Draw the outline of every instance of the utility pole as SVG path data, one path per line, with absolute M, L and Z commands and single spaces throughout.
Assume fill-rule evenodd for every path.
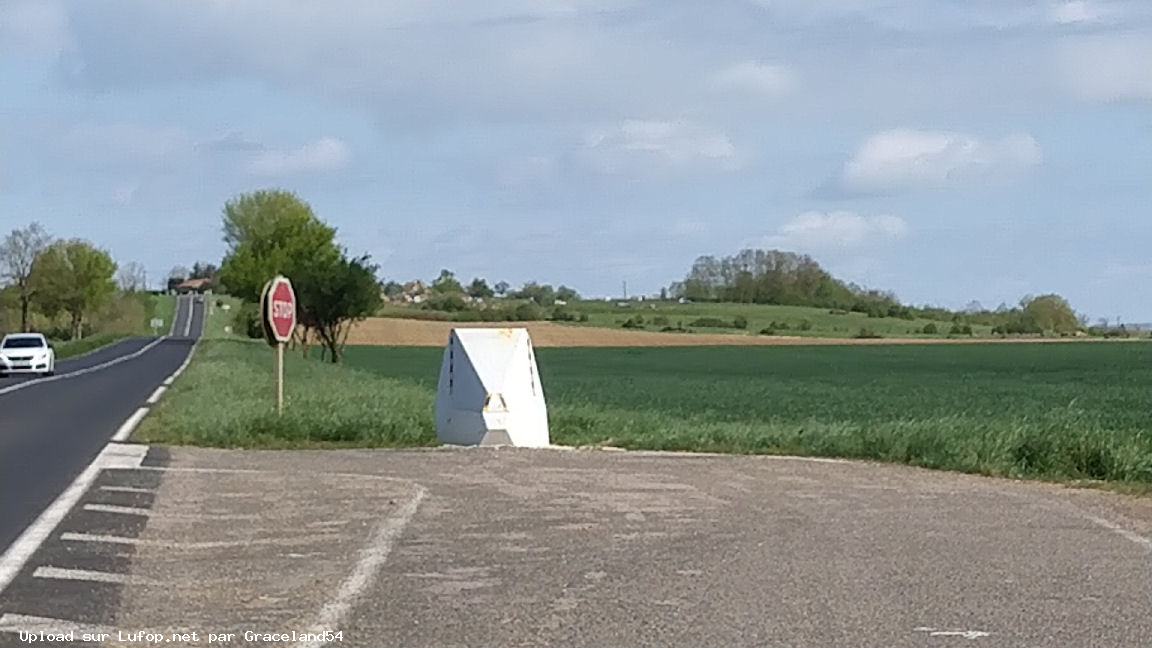
M 627 301 L 628 297 L 627 290 L 627 284 L 626 280 L 624 281 L 623 282 L 623 297 L 624 301 Z

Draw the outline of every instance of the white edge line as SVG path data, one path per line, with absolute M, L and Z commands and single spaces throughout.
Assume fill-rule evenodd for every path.
M 141 407 L 128 418 L 119 428 L 113 436 L 111 440 L 114 442 L 125 442 L 134 430 L 148 413 L 148 407 Z
M 371 584 L 406 525 L 415 514 L 420 503 L 426 494 L 426 490 L 417 484 L 415 494 L 394 513 L 378 525 L 350 575 L 343 581 L 335 594 L 320 610 L 309 631 L 323 636 L 324 632 L 341 626 L 356 600 Z M 296 642 L 295 648 L 318 648 L 327 642 L 321 640 Z
M 66 532 L 61 534 L 60 539 L 63 541 L 86 542 L 136 545 L 142 543 L 139 539 L 135 538 L 97 534 L 93 534 L 72 532 Z
M 162 385 L 156 388 L 146 401 L 146 403 L 150 405 L 155 404 L 167 389 L 167 386 L 162 384 Z
M 105 465 L 117 468 L 140 468 L 148 449 L 148 445 L 126 446 L 111 441 L 53 502 L 14 540 L 0 557 L 0 594 L 7 588 L 35 552 L 91 486 Z M 71 373 L 39 379 L 0 389 L 0 394 L 8 393 L 41 382 L 49 382 L 95 371 L 141 355 L 165 340 L 169 336 L 161 336 L 135 353 L 117 358 L 105 363 Z M 199 336 L 194 342 L 184 362 L 168 380 L 173 380 L 189 365 L 200 340 Z M 142 408 L 132 415 L 143 419 L 142 410 L 146 412 L 146 408 Z
M 102 458 L 105 452 L 101 452 L 49 506 L 23 532 L 0 557 L 0 593 L 7 587 L 42 543 L 52 532 L 92 484 L 102 469 Z

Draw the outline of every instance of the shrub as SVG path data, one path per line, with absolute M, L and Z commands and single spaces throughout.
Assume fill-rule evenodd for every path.
M 972 335 L 973 333 L 971 326 L 967 324 L 954 323 L 951 328 L 949 334 L 952 335 Z
M 733 324 L 735 328 L 742 329 L 746 329 L 748 324 L 747 318 L 742 315 L 737 315 L 734 319 Z
M 550 319 L 553 321 L 576 321 L 576 315 L 570 312 L 562 306 L 558 306 L 553 309 Z
M 542 311 L 540 307 L 533 303 L 521 303 L 513 311 L 515 319 L 519 321 L 534 321 L 542 319 Z
M 807 331 L 812 329 L 812 324 L 809 320 L 805 319 L 801 321 L 799 325 L 798 324 L 798 329 L 802 331 Z
M 776 332 L 773 328 L 769 327 L 770 328 L 764 328 L 759 331 L 759 335 L 767 335 L 771 336 L 776 334 Z
M 693 326 L 705 328 L 728 328 L 733 326 L 728 322 L 719 318 L 711 317 L 702 317 L 690 322 L 688 326 Z
M 585 323 L 589 321 L 589 317 L 587 313 L 586 313 L 581 312 L 579 316 L 579 321 L 581 322 L 585 322 Z
M 236 311 L 233 317 L 233 330 L 238 334 L 245 335 L 250 338 L 257 339 L 263 338 L 263 326 L 260 320 L 258 305 L 249 303 L 243 303 Z
M 640 329 L 644 328 L 642 321 L 643 317 L 632 317 L 625 321 L 622 326 L 629 329 Z
M 924 334 L 928 334 L 933 335 L 938 333 L 938 328 L 935 323 L 930 322 L 923 327 L 921 331 Z
M 427 310 L 450 312 L 458 312 L 468 310 L 469 306 L 464 300 L 462 295 L 458 293 L 446 293 L 433 295 L 420 305 L 422 309 Z
M 652 324 L 658 326 L 668 326 L 669 322 L 668 318 L 664 316 L 657 316 L 652 319 Z
M 861 327 L 858 333 L 854 337 L 858 339 L 876 339 L 884 337 L 869 327 Z

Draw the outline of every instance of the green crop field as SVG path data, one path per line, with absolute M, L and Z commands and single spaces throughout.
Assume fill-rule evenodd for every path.
M 1079 480 L 1110 480 L 1152 485 L 1152 345 L 1145 343 L 1044 344 L 846 347 L 683 347 L 614 349 L 536 349 L 548 400 L 553 443 L 566 444 L 609 444 L 628 448 L 779 453 L 866 458 L 988 474 Z M 442 351 L 432 348 L 358 347 L 348 350 L 348 365 L 422 390 L 429 418 Z

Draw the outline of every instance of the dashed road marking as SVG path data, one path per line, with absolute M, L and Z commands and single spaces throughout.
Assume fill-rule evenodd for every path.
M 46 566 L 37 568 L 33 573 L 33 577 L 38 578 L 64 580 L 76 580 L 117 584 L 126 584 L 133 580 L 129 575 L 124 574 L 91 570 L 72 569 L 60 568 Z
M 60 539 L 64 541 L 92 542 L 101 543 L 124 544 L 135 545 L 141 542 L 138 538 L 73 532 L 66 532 L 61 534 Z
M 142 516 L 146 517 L 151 515 L 151 510 L 145 508 L 98 504 L 84 504 L 83 509 L 87 511 L 120 514 Z
M 156 490 L 143 488 L 120 486 L 112 486 L 107 485 L 98 487 L 102 490 L 112 492 L 120 492 L 146 494 L 154 494 Z
M 43 632 L 57 634 L 72 632 L 80 635 L 85 634 L 102 634 L 115 635 L 117 631 L 113 628 L 96 624 L 89 624 L 79 623 L 65 619 L 8 613 L 0 616 L 0 632 L 7 632 L 14 633 L 25 632 L 36 634 Z
M 75 479 L 21 534 L 0 557 L 0 593 L 8 586 L 39 547 L 87 491 L 104 468 L 138 468 L 147 452 L 148 446 L 127 446 L 111 443 Z

